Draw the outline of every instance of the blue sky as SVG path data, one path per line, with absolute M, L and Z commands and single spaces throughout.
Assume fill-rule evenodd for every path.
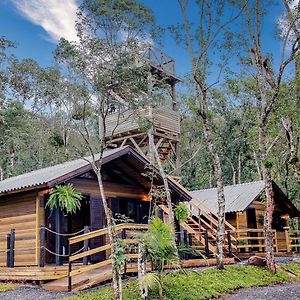
M 76 6 L 76 0 L 0 0 L 0 34 L 18 43 L 18 48 L 13 52 L 20 57 L 29 57 L 34 59 L 44 66 L 51 66 L 52 58 L 52 52 L 55 48 L 55 44 L 61 32 L 66 37 L 74 36 L 74 32 L 72 28 Z M 159 25 L 166 26 L 176 23 L 181 17 L 177 0 L 141 0 L 152 9 Z M 275 36 L 274 23 L 278 18 L 282 12 L 279 6 L 276 5 L 269 8 L 269 12 L 263 27 L 265 49 L 274 52 L 276 61 L 279 57 L 280 53 L 280 42 L 274 38 Z M 177 71 L 181 76 L 188 71 L 189 62 L 186 50 L 182 46 L 175 43 L 168 33 L 166 34 L 163 41 L 164 44 L 163 49 L 169 54 L 175 58 L 177 62 Z M 197 10 L 192 6 L 190 17 L 197 19 Z

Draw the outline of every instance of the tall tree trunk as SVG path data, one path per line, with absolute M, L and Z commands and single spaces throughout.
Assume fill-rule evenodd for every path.
M 108 233 L 109 241 L 112 247 L 111 248 L 113 260 L 112 273 L 113 286 L 114 294 L 114 299 L 117 300 L 122 300 L 122 284 L 120 271 L 118 267 L 116 265 L 114 260 L 114 256 L 116 244 L 116 236 L 115 232 L 113 219 L 111 210 L 109 207 L 105 193 L 101 174 L 101 167 L 97 167 L 97 176 L 99 188 L 100 193 L 106 218 L 107 224 Z
M 273 234 L 272 229 L 272 223 L 274 207 L 274 194 L 272 185 L 272 181 L 270 172 L 270 168 L 267 164 L 266 157 L 267 159 L 266 152 L 266 125 L 262 120 L 259 129 L 259 148 L 260 158 L 262 163 L 261 165 L 263 178 L 265 187 L 266 201 L 266 208 L 264 220 L 264 231 L 265 237 L 266 253 L 267 265 L 270 271 L 274 273 L 276 272 L 275 262 L 274 255 Z
M 172 204 L 171 195 L 170 191 L 167 177 L 163 168 L 159 154 L 157 149 L 154 143 L 153 137 L 151 137 L 152 133 L 152 130 L 149 130 L 148 135 L 149 142 L 151 150 L 155 159 L 157 163 L 158 169 L 163 181 L 164 187 L 166 193 L 166 197 L 168 210 L 168 221 L 170 226 L 171 226 L 173 233 L 173 243 L 176 249 L 175 228 L 175 221 L 173 209 Z
M 4 172 L 2 166 L 0 166 L 0 180 L 1 182 L 4 178 Z
M 262 174 L 260 163 L 259 161 L 255 150 L 253 150 L 253 155 L 255 163 L 257 170 L 258 175 L 260 180 L 262 180 L 263 177 Z
M 142 277 L 146 275 L 147 270 L 146 265 L 146 253 L 144 244 L 140 243 L 138 245 L 138 280 L 141 280 Z M 141 297 L 143 300 L 147 298 L 148 296 L 148 289 L 143 287 L 139 284 L 140 291 Z
M 242 180 L 241 182 L 242 174 L 242 163 L 241 152 L 239 152 L 238 157 L 238 184 L 241 184 Z
M 210 127 L 209 120 L 205 117 L 203 118 L 204 124 L 204 136 L 206 140 L 208 147 L 210 153 L 213 161 L 214 173 L 216 179 L 217 187 L 218 209 L 218 220 L 217 237 L 216 235 L 217 241 L 217 252 L 216 256 L 217 260 L 217 269 L 224 269 L 224 247 L 225 225 L 225 201 L 224 186 L 222 170 L 221 166 L 220 159 L 216 150 L 212 134 L 211 125 Z

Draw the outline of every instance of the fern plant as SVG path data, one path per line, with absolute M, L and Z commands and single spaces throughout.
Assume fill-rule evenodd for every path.
M 67 185 L 60 186 L 56 186 L 56 187 L 50 194 L 49 200 L 48 201 L 46 205 L 47 208 L 47 206 L 52 210 L 58 207 L 62 210 L 64 210 L 68 213 L 76 213 L 76 211 L 80 209 L 81 205 L 81 200 L 84 198 L 81 193 L 77 192 L 71 184 L 67 184 Z
M 189 211 L 187 207 L 182 203 L 179 203 L 174 209 L 174 213 L 176 218 L 179 223 L 185 222 L 189 216 Z

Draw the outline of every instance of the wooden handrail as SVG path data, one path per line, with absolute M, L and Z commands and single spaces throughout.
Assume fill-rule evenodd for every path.
M 196 198 L 193 194 L 181 185 L 170 176 L 168 176 L 168 178 L 171 182 L 177 186 L 187 194 L 191 199 L 191 200 L 193 199 L 198 203 L 204 208 L 212 214 L 217 217 L 217 213 L 214 211 L 200 200 L 201 199 Z M 234 226 L 232 226 L 229 222 L 225 221 L 225 225 L 229 227 L 230 229 L 234 231 L 236 230 Z M 206 213 L 207 212 L 204 212 L 208 215 L 210 215 Z
M 98 230 L 92 231 L 88 233 L 83 234 L 69 239 L 69 244 L 71 245 L 79 242 L 97 237 L 99 237 L 108 234 L 108 230 L 107 228 L 103 228 Z M 125 229 L 126 230 L 135 229 L 140 230 L 144 230 L 148 229 L 148 225 L 146 224 L 137 224 L 126 223 L 122 224 L 119 224 L 114 227 L 115 231 L 118 232 Z
M 238 233 L 247 232 L 259 233 L 263 233 L 264 231 L 264 229 L 255 229 L 249 228 L 245 228 L 243 229 L 238 229 L 234 232 Z M 276 231 L 277 230 L 273 229 L 272 232 L 275 233 Z

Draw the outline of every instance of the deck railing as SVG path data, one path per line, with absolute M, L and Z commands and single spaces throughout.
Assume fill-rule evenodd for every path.
M 285 233 L 287 245 L 287 252 L 300 252 L 300 230 L 286 230 Z
M 160 69 L 160 70 L 175 76 L 175 60 L 170 56 L 164 52 L 162 50 L 152 46 L 153 45 L 148 45 L 146 46 L 140 50 L 139 56 L 143 59 L 148 63 L 156 68 Z
M 69 259 L 68 278 L 68 287 L 70 291 L 72 288 L 72 278 L 76 275 L 84 273 L 101 267 L 110 266 L 112 263 L 112 259 L 110 259 L 109 255 L 112 248 L 112 245 L 106 241 L 104 241 L 103 245 L 95 248 L 89 248 L 85 251 L 74 255 L 70 255 Z M 138 241 L 135 236 L 135 233 L 147 230 L 148 225 L 144 224 L 126 224 L 128 223 L 116 225 L 114 228 L 116 234 L 120 234 L 123 241 L 128 245 L 137 245 Z M 70 238 L 69 241 L 69 248 L 76 244 L 88 242 L 92 239 L 102 237 L 106 238 L 108 231 L 107 227 L 102 229 L 83 234 L 79 236 Z M 87 264 L 79 268 L 73 270 L 72 266 L 74 262 L 80 259 L 84 259 L 92 255 L 93 255 L 103 252 L 104 254 L 104 260 L 90 265 Z M 126 253 L 125 256 L 130 259 L 137 259 L 139 254 L 135 253 Z
M 106 126 L 106 137 L 115 137 L 119 135 L 131 133 L 132 134 L 142 132 L 146 129 L 143 128 L 150 122 L 153 126 L 154 130 L 158 130 L 162 132 L 167 132 L 177 137 L 180 133 L 180 116 L 179 112 L 166 107 L 160 107 L 154 108 L 150 107 L 146 108 L 141 108 L 134 110 L 127 110 L 123 112 L 116 112 L 108 115 L 105 120 Z
M 237 253 L 262 252 L 266 251 L 265 250 L 265 241 L 264 230 L 262 229 L 256 229 L 247 228 L 243 229 L 240 229 L 236 230 L 237 237 L 236 241 L 236 245 Z M 274 252 L 278 252 L 277 238 L 277 234 L 276 230 L 272 230 L 273 234 Z

